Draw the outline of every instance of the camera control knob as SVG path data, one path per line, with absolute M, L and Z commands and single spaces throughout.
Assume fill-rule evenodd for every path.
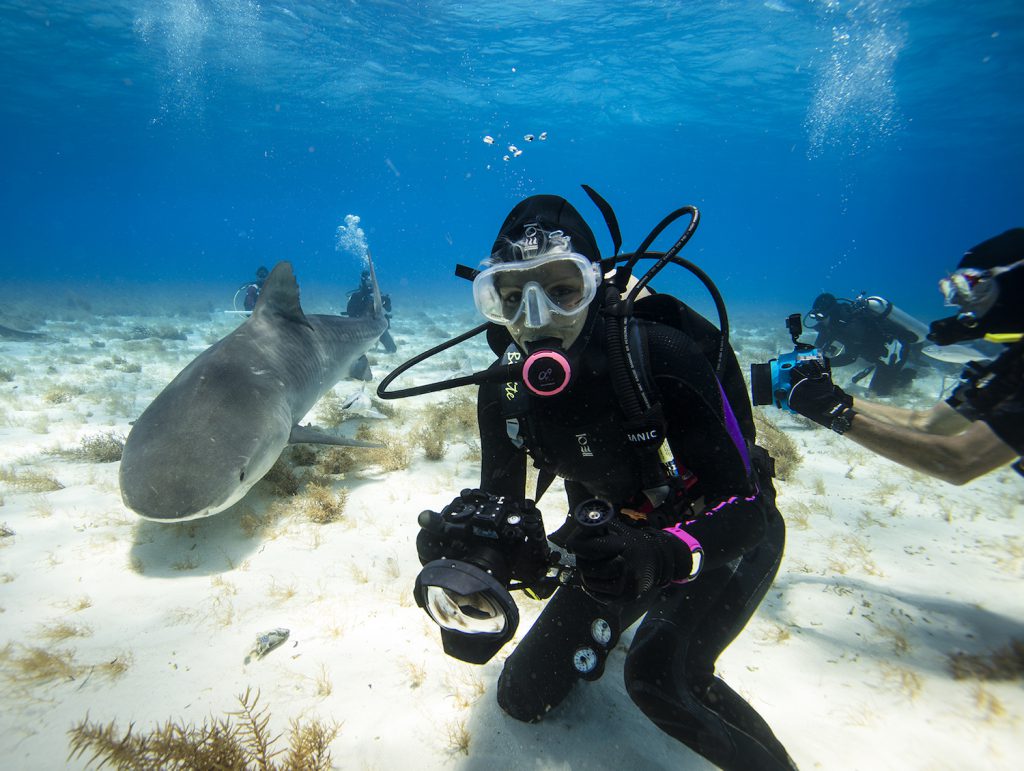
M 615 508 L 607 501 L 597 498 L 592 498 L 582 502 L 574 509 L 573 516 L 577 523 L 585 527 L 599 527 L 608 523 L 615 516 Z

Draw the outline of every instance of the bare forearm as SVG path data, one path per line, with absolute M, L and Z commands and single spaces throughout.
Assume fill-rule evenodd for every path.
M 929 434 L 949 436 L 962 432 L 969 427 L 970 423 L 944 402 L 940 402 L 929 410 L 910 410 L 855 398 L 853 406 L 858 414 L 865 415 L 876 421 L 887 425 L 901 427 Z
M 968 431 L 954 436 L 945 436 L 918 431 L 907 427 L 884 423 L 865 413 L 858 413 L 846 435 L 856 443 L 875 453 L 905 466 L 955 485 L 960 485 L 1013 460 L 1015 452 L 997 438 L 984 423 L 973 424 Z

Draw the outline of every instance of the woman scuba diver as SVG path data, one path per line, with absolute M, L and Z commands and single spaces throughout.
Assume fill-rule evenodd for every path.
M 479 491 L 466 491 L 441 513 L 423 512 L 417 546 L 425 573 L 459 567 L 452 532 L 469 541 L 471 531 L 455 526 L 464 513 L 502 523 L 493 532 L 538 513 L 526 490 L 528 458 L 542 471 L 537 497 L 555 475 L 563 478 L 571 516 L 549 538 L 563 564 L 574 564 L 571 580 L 563 580 L 534 624 L 504 663 L 497 690 L 498 705 L 515 719 L 536 723 L 563 701 L 578 680 L 596 680 L 622 632 L 641 618 L 625 659 L 625 685 L 632 700 L 658 727 L 723 769 L 793 769 L 785 749 L 756 711 L 715 674 L 715 661 L 749 621 L 778 571 L 784 544 L 784 523 L 774 503 L 770 456 L 754 444 L 755 430 L 744 380 L 728 340 L 724 307 L 709 278 L 676 254 L 697 227 L 698 211 L 688 206 L 667 217 L 636 252 L 602 260 L 592 231 L 574 207 L 561 197 L 537 194 L 522 201 L 507 215 L 482 270 L 473 272 L 475 305 L 490 323 L 441 347 L 447 347 L 485 329 L 498 360 L 486 373 L 430 386 L 387 392 L 387 386 L 399 374 L 438 350 L 428 351 L 386 377 L 377 393 L 386 398 L 470 383 L 479 383 L 478 414 L 482 459 Z M 440 624 L 447 653 L 480 664 L 511 638 L 515 630 L 476 637 L 444 630 L 452 615 L 465 617 L 465 629 L 481 621 L 496 604 L 475 601 L 461 576 L 446 608 L 430 608 L 429 588 L 416 598 Z M 637 299 L 655 273 L 670 262 L 687 265 L 712 289 L 723 322 L 721 331 L 676 299 L 657 294 Z M 646 251 L 663 228 L 683 214 L 691 215 L 686 233 L 665 255 Z M 530 570 L 477 556 L 486 576 L 527 579 Z M 585 187 L 604 214 L 618 253 L 620 238 L 610 206 Z M 659 260 L 638 282 L 630 283 L 630 270 L 644 257 Z M 502 512 L 512 504 L 525 515 L 515 519 Z M 485 652 L 470 650 L 478 639 Z

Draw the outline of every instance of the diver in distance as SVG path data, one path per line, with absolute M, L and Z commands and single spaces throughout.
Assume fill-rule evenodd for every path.
M 251 313 L 254 309 L 264 283 L 269 275 L 269 271 L 266 267 L 261 265 L 257 270 L 255 281 L 244 284 L 236 291 L 234 305 L 237 312 L 237 300 L 240 294 L 243 300 L 243 310 L 247 313 Z
M 476 383 L 482 460 L 479 490 L 465 490 L 440 512 L 422 512 L 417 547 L 423 570 L 417 580 L 416 600 L 439 624 L 446 653 L 466 661 L 484 663 L 513 636 L 519 617 L 504 588 L 520 588 L 551 600 L 505 662 L 497 687 L 497 702 L 508 715 L 525 722 L 540 721 L 564 700 L 579 680 L 597 680 L 623 631 L 642 618 L 626 654 L 623 679 L 631 699 L 658 727 L 721 768 L 740 771 L 796 768 L 783 746 L 757 711 L 715 674 L 715 661 L 745 626 L 774 580 L 784 548 L 784 523 L 775 503 L 770 456 L 755 444 L 755 429 L 744 380 L 728 340 L 728 324 L 722 299 L 704 273 L 677 255 L 698 225 L 698 210 L 687 206 L 666 217 L 635 252 L 621 256 L 618 226 L 607 202 L 585 187 L 606 218 L 616 255 L 603 261 L 591 229 L 570 202 L 553 195 L 532 195 L 511 209 L 481 270 L 459 269 L 473 280 L 474 302 L 488 323 L 411 360 L 384 379 L 377 394 L 390 398 Z M 497 360 L 488 371 L 431 385 L 387 391 L 395 377 L 423 359 L 484 330 Z M 712 292 L 720 317 L 720 330 L 673 296 L 647 292 L 650 279 L 669 262 L 691 268 Z M 546 540 L 536 501 L 555 475 L 564 479 L 569 516 Z M 647 250 L 666 225 L 688 213 L 691 221 L 683 237 L 665 254 Z M 528 461 L 541 469 L 536 496 L 526 490 Z M 630 272 L 642 257 L 658 261 L 636 282 Z M 544 583 L 545 570 L 558 572 L 554 585 Z M 551 511 L 565 512 L 565 504 L 551 503 Z
M 829 293 L 822 293 L 815 299 L 811 310 L 804 318 L 804 326 L 818 333 L 814 345 L 826 354 L 834 367 L 852 364 L 859 360 L 868 361 L 868 366 L 853 376 L 853 382 L 857 383 L 870 374 L 869 392 L 881 396 L 887 396 L 911 383 L 917 373 L 913 366 L 923 364 L 920 356 L 928 330 L 926 325 L 898 308 L 884 298 L 862 294 L 852 300 L 836 297 Z
M 845 435 L 861 446 L 898 463 L 958 486 L 1008 463 L 1024 475 L 1024 307 L 1024 229 L 1016 228 L 984 241 L 966 252 L 954 272 L 938 282 L 947 304 L 959 308 L 955 315 L 932 322 L 928 339 L 942 346 L 983 339 L 1005 346 L 994 361 L 968 363 L 952 396 L 928 410 L 919 411 L 896 408 L 852 397 L 833 383 L 828 361 L 806 360 L 793 366 L 787 395 L 783 398 L 795 412 Z
M 361 274 L 360 285 L 357 289 L 349 291 L 346 309 L 346 314 L 350 317 L 357 318 L 372 315 L 373 311 L 373 286 L 369 270 L 363 270 Z M 380 341 L 387 353 L 393 353 L 397 352 L 397 345 L 389 332 L 392 307 L 391 295 L 381 294 L 381 300 L 385 313 L 385 317 L 388 321 L 388 328 L 381 336 Z

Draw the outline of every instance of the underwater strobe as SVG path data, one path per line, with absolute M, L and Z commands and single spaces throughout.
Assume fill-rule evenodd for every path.
M 519 620 L 518 609 L 509 591 L 522 589 L 541 599 L 551 595 L 558 583 L 557 577 L 547 577 L 552 561 L 540 512 L 530 500 L 518 503 L 477 490 L 466 489 L 440 512 L 423 511 L 418 519 L 421 530 L 417 540 L 417 548 L 423 568 L 415 580 L 414 600 L 439 625 L 444 652 L 467 663 L 485 664 L 515 634 Z

